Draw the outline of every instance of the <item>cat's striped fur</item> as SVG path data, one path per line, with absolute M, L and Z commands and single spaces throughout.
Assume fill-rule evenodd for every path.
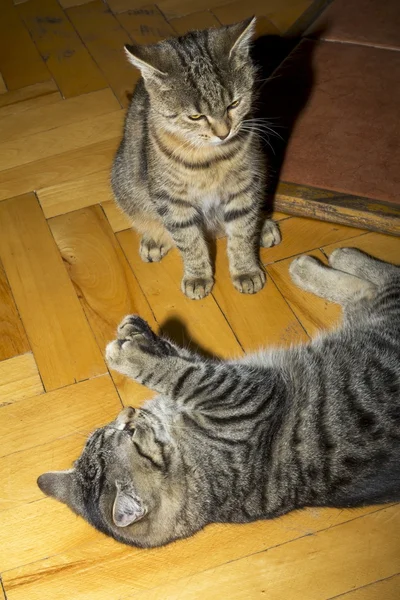
M 155 335 L 141 318 L 127 316 L 118 328 L 118 339 L 106 348 L 110 366 L 161 393 L 139 410 L 125 409 L 114 422 L 94 432 L 72 471 L 44 474 L 39 480 L 40 489 L 66 503 L 96 527 L 123 542 L 148 548 L 190 535 L 210 522 L 243 522 L 274 517 L 303 506 L 352 506 L 400 499 L 400 268 L 376 261 L 357 250 L 341 249 L 330 255 L 331 269 L 306 256 L 292 262 L 291 277 L 303 288 L 344 305 L 343 326 L 308 343 L 288 350 L 273 350 L 227 362 L 204 359 Z
M 123 139 L 115 159 L 112 174 L 112 184 L 117 203 L 131 217 L 133 225 L 142 235 L 140 253 L 144 261 L 159 261 L 175 244 L 183 256 L 184 268 L 182 290 L 193 299 L 202 298 L 212 290 L 213 274 L 205 234 L 226 231 L 228 238 L 228 251 L 232 280 L 237 289 L 245 293 L 255 293 L 264 286 L 265 274 L 258 260 L 258 245 L 270 246 L 280 241 L 279 229 L 270 219 L 261 224 L 261 209 L 265 192 L 265 167 L 257 132 L 261 128 L 251 120 L 255 69 L 249 57 L 249 46 L 255 21 L 246 21 L 237 25 L 216 29 L 192 32 L 183 37 L 170 39 L 151 46 L 127 47 L 127 54 L 132 63 L 141 70 L 142 76 L 135 90 L 126 120 Z

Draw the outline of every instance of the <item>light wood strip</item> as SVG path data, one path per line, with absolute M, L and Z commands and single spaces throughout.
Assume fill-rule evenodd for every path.
M 159 0 L 157 4 L 162 12 L 168 20 L 205 10 L 212 9 L 216 6 L 220 6 L 229 3 L 229 0 L 213 0 L 210 7 L 210 0 L 191 0 L 188 2 L 181 0 Z M 251 13 L 250 8 L 249 11 Z
M 0 362 L 0 408 L 17 401 L 43 393 L 44 389 L 40 378 L 35 360 L 31 352 L 26 354 L 14 357 Z
M 12 0 L 1 0 L 0 5 L 1 14 L 0 25 L 0 70 L 7 86 L 8 90 L 15 90 L 41 82 L 50 79 L 50 75 L 31 38 L 20 18 L 16 9 L 13 4 Z
M 347 591 L 356 581 L 358 585 L 366 585 L 377 580 L 397 574 L 399 565 L 398 543 L 400 532 L 400 510 L 398 505 L 374 513 L 339 526 L 271 549 L 193 576 L 174 583 L 163 585 L 156 589 L 135 594 L 134 598 L 138 600 L 174 600 L 181 597 L 190 600 L 205 598 L 212 600 L 223 598 L 237 599 L 242 598 L 261 598 L 265 597 L 269 600 L 279 600 L 296 597 L 311 600 L 319 600 L 337 595 Z
M 132 224 L 128 216 L 118 207 L 114 200 L 102 203 L 102 207 L 111 226 L 114 232 L 118 232 L 132 227 Z
M 258 350 L 262 347 L 279 346 L 289 346 L 294 343 L 307 341 L 308 338 L 300 324 L 272 280 L 268 277 L 266 285 L 262 291 L 254 295 L 247 295 L 241 294 L 234 288 L 230 277 L 226 252 L 226 239 L 217 241 L 215 278 L 216 282 L 213 291 L 213 295 L 245 351 L 253 351 Z
M 106 81 L 88 52 L 60 6 L 56 0 L 31 0 L 19 6 L 19 11 L 30 33 L 56 82 L 65 98 L 71 97 L 101 89 L 107 86 Z
M 4 584 L 9 600 L 42 600 L 46 598 L 61 600 L 65 599 L 65 590 L 74 590 L 74 600 L 87 600 L 90 589 L 90 600 L 138 597 L 159 598 L 157 587 L 170 583 L 178 592 L 170 598 L 187 598 L 178 579 L 206 577 L 207 570 L 230 561 L 232 571 L 238 558 L 259 552 L 290 541 L 305 535 L 305 540 L 314 540 L 313 533 L 329 526 L 332 532 L 336 524 L 356 519 L 361 530 L 363 519 L 356 518 L 368 513 L 367 508 L 352 511 L 326 510 L 307 510 L 287 515 L 277 520 L 235 526 L 219 525 L 210 526 L 192 538 L 155 550 L 146 551 L 118 544 L 95 531 L 54 500 L 45 500 L 26 505 L 22 510 L 0 512 L 0 525 L 5 543 L 3 549 Z M 282 559 L 282 567 L 292 571 L 300 560 L 301 570 L 298 575 L 306 577 L 310 569 L 299 552 L 287 565 Z M 243 584 L 233 578 L 238 593 L 253 580 L 249 572 L 242 574 Z M 311 564 L 316 560 L 323 569 L 325 557 L 321 554 L 309 559 Z M 235 595 L 218 595 L 218 584 L 215 598 L 235 598 Z M 343 548 L 341 555 L 342 562 L 346 560 L 346 552 Z M 196 598 L 209 598 L 200 592 Z M 244 593 L 239 598 L 255 597 Z M 371 536 L 371 527 L 363 530 Z M 335 565 L 330 562 L 327 568 L 335 569 Z M 360 551 L 352 560 L 359 560 Z M 190 592 L 192 586 L 185 581 Z M 335 536 L 331 546 L 336 546 Z M 301 599 L 310 597 L 304 594 Z M 24 544 L 18 543 L 23 538 Z
M 161 13 L 156 5 L 150 5 L 142 8 L 129 10 L 128 12 L 117 14 L 118 20 L 136 43 L 143 44 L 148 44 L 155 43 L 163 39 L 171 37 L 175 35 L 173 28 L 169 24 Z
M 21 401 L 2 408 L 0 425 L 2 441 L 1 456 L 23 451 L 73 434 L 80 434 L 83 443 L 92 429 L 113 420 L 122 407 L 109 374 L 102 376 Z
M 332 243 L 343 240 L 354 238 L 365 233 L 363 230 L 331 223 L 319 222 L 312 219 L 297 217 L 281 220 L 280 225 L 282 236 L 282 242 L 278 245 L 271 248 L 261 248 L 261 258 L 263 263 L 267 264 Z
M 56 85 L 52 79 L 45 82 L 36 84 L 8 92 L 0 96 L 0 118 L 10 115 L 20 113 L 28 110 L 55 103 L 62 99 Z
M 0 200 L 25 193 L 33 190 L 37 190 L 65 182 L 85 177 L 102 169 L 109 169 L 119 142 L 119 138 L 112 138 L 103 142 L 88 145 L 72 151 L 66 152 L 4 171 L 0 173 Z
M 235 0 L 234 2 L 218 7 L 212 8 L 212 12 L 223 25 L 228 25 L 239 22 L 247 18 L 251 15 L 257 16 L 256 29 L 255 37 L 263 35 L 279 35 L 280 31 L 268 17 L 268 0 L 252 0 L 248 3 L 245 3 L 241 0 Z
M 179 35 L 183 35 L 188 32 L 194 30 L 199 30 L 217 27 L 217 28 L 221 26 L 221 24 L 214 14 L 206 10 L 170 20 L 169 23 Z
M 40 133 L 52 129 L 58 128 L 61 122 L 63 127 L 90 118 L 95 118 L 108 113 L 119 110 L 119 103 L 110 89 L 104 89 L 57 103 L 51 105 L 30 110 L 23 113 L 12 116 L 2 117 L 0 112 L 0 138 L 3 142 Z
M 30 349 L 29 343 L 15 304 L 3 266 L 0 261 L 0 354 L 0 361 L 14 357 L 14 356 L 27 353 Z
M 115 138 L 122 131 L 123 111 L 119 110 L 97 117 L 93 117 L 74 123 L 38 133 L 25 138 L 0 143 L 0 164 L 2 170 L 6 170 L 45 158 L 95 143 Z
M 373 233 L 371 232 L 357 238 L 348 242 L 344 241 L 337 242 L 324 247 L 323 250 L 329 256 L 333 250 L 339 247 L 355 247 L 379 259 L 395 264 L 400 265 L 400 238 L 388 235 Z
M 348 593 L 338 596 L 336 596 L 337 600 L 398 600 L 400 595 L 400 574 L 394 576 L 358 589 Z
M 311 336 L 317 335 L 319 331 L 332 328 L 341 321 L 341 307 L 298 288 L 291 280 L 289 273 L 289 268 L 293 258 L 291 258 L 269 265 L 267 271 L 287 301 L 306 331 Z M 326 259 L 323 253 L 319 250 L 315 250 L 307 253 L 326 263 Z
M 112 199 L 112 192 L 110 184 L 110 168 L 102 171 L 93 173 L 82 178 L 76 179 L 38 190 L 37 195 L 46 218 L 52 217 L 103 202 L 108 203 L 114 203 Z
M 63 263 L 35 196 L 31 194 L 0 202 L 0 220 L 2 232 L 0 239 L 0 254 L 19 311 L 30 341 L 46 390 L 54 389 L 78 381 L 104 373 L 106 368 L 101 355 L 64 267 Z
M 130 65 L 124 53 L 124 46 L 131 41 L 126 31 L 122 28 L 105 3 L 100 0 L 96 0 L 89 3 L 69 9 L 67 13 L 75 28 L 98 65 L 123 106 L 127 106 L 129 102 L 128 94 L 132 92 L 134 85 L 139 80 L 139 72 Z
M 104 352 L 106 344 L 115 338 L 117 326 L 126 314 L 139 314 L 153 327 L 157 328 L 150 308 L 135 278 L 102 210 L 98 205 L 51 219 L 49 225 L 74 286 L 78 290 L 81 303 L 100 348 Z M 124 404 L 137 406 L 152 395 L 150 391 L 116 372 L 112 372 L 113 378 Z
M 182 293 L 180 287 L 183 271 L 181 259 L 176 248 L 169 252 L 160 263 L 144 263 L 141 259 L 138 252 L 139 244 L 139 237 L 132 229 L 116 234 L 122 247 L 158 322 L 164 331 L 178 343 L 183 345 L 190 344 L 200 347 L 207 352 L 227 357 L 238 356 L 241 352 L 241 348 L 212 296 L 198 301 L 191 300 Z

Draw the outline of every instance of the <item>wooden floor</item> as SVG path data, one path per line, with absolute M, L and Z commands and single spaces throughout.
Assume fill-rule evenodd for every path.
M 140 405 L 150 392 L 107 369 L 103 357 L 105 344 L 112 338 L 117 324 L 126 313 L 137 313 L 181 342 L 190 340 L 218 356 L 232 357 L 268 344 L 288 345 L 306 340 L 320 329 L 332 327 L 340 317 L 338 308 L 298 290 L 289 282 L 288 267 L 293 256 L 307 251 L 324 260 L 335 246 L 354 245 L 386 260 L 399 261 L 400 239 L 358 229 L 276 213 L 284 239 L 279 246 L 261 253 L 269 277 L 265 290 L 251 298 L 236 293 L 229 279 L 224 239 L 217 242 L 214 294 L 200 302 L 189 301 L 179 290 L 182 267 L 178 253 L 172 252 L 159 264 L 143 264 L 139 258 L 137 237 L 112 202 L 109 186 L 109 168 L 120 135 L 127 92 L 137 76 L 126 64 L 120 48 L 130 37 L 144 43 L 193 28 L 234 21 L 253 13 L 261 15 L 259 31 L 286 31 L 311 4 L 310 0 L 235 0 L 160 0 L 157 6 L 141 7 L 141 0 L 109 0 L 109 8 L 99 0 L 75 6 L 80 0 L 29 0 L 14 7 L 10 0 L 0 0 L 0 439 L 0 543 L 1 599 L 16 600 L 234 599 L 319 600 L 341 597 L 347 600 L 398 600 L 400 596 L 400 513 L 399 506 L 373 507 L 357 510 L 305 510 L 274 521 L 238 526 L 211 526 L 193 538 L 151 552 L 126 547 L 102 536 L 62 505 L 43 497 L 36 484 L 37 475 L 47 470 L 67 468 L 77 456 L 90 430 L 112 419 L 124 404 Z

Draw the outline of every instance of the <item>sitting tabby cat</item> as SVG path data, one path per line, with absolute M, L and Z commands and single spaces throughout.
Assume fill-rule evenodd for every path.
M 205 230 L 215 233 L 224 230 L 228 238 L 228 252 L 231 276 L 235 287 L 242 293 L 256 293 L 265 284 L 265 274 L 258 261 L 258 244 L 268 247 L 280 241 L 279 229 L 273 221 L 267 219 L 261 227 L 260 220 L 265 186 L 264 161 L 257 133 L 264 127 L 251 119 L 255 70 L 248 54 L 255 19 L 219 29 L 192 32 L 182 37 L 167 40 L 151 46 L 126 46 L 128 58 L 141 71 L 142 77 L 135 90 L 126 119 L 123 139 L 116 156 L 112 174 L 112 186 L 118 205 L 131 217 L 133 225 L 141 234 L 140 255 L 144 261 L 159 261 L 174 244 L 180 250 L 184 264 L 182 291 L 191 298 L 200 299 L 210 293 L 213 285 L 213 271 L 205 238 Z
M 112 423 L 93 432 L 73 470 L 43 474 L 37 481 L 42 491 L 64 502 L 101 531 L 122 542 L 142 547 L 156 546 L 190 535 L 211 522 L 243 522 L 275 517 L 304 506 L 352 506 L 400 499 L 400 268 L 379 262 L 354 249 L 339 249 L 330 256 L 330 268 L 309 257 L 300 257 L 291 264 L 291 277 L 301 287 L 344 306 L 344 323 L 338 330 L 316 338 L 313 342 L 286 350 L 269 350 L 237 361 L 206 360 L 155 335 L 139 316 L 127 316 L 118 328 L 118 339 L 108 345 L 106 354 L 110 366 L 161 393 L 140 409 L 126 408 Z

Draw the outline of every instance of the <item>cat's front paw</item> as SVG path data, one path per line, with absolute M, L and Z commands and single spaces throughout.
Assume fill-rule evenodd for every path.
M 211 291 L 213 287 L 214 283 L 213 278 L 201 277 L 193 278 L 189 277 L 185 277 L 182 281 L 181 289 L 185 295 L 192 299 L 198 300 L 203 298 L 207 296 Z
M 140 245 L 139 252 L 140 256 L 144 262 L 159 262 L 168 252 L 171 246 L 164 244 L 154 241 L 150 236 L 144 235 L 141 240 Z
M 266 280 L 266 276 L 264 271 L 260 267 L 258 270 L 250 273 L 242 274 L 231 277 L 235 287 L 240 293 L 249 294 L 254 294 L 261 290 L 264 286 Z
M 260 245 L 266 248 L 271 247 L 280 243 L 281 241 L 281 236 L 279 227 L 273 220 L 267 219 L 264 223 L 261 232 Z
M 106 358 L 108 365 L 120 371 L 125 363 L 131 363 L 140 358 L 140 355 L 146 354 L 150 354 L 154 356 L 160 356 L 171 353 L 169 348 L 170 344 L 166 341 L 156 335 L 145 321 L 140 317 L 136 315 L 129 315 L 122 320 L 118 327 L 117 332 L 117 339 L 106 346 Z

